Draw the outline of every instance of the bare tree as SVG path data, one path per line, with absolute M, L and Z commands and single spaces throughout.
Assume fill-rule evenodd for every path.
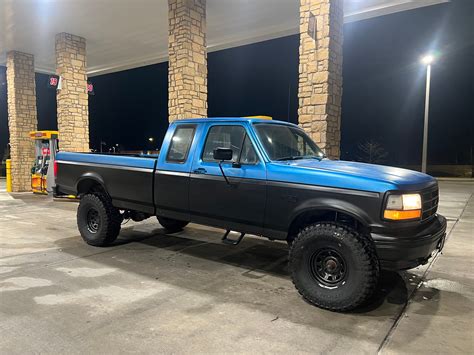
M 388 155 L 388 153 L 382 145 L 376 141 L 372 139 L 366 141 L 358 143 L 358 147 L 360 155 L 358 155 L 358 159 L 363 162 L 379 164 L 384 163 Z

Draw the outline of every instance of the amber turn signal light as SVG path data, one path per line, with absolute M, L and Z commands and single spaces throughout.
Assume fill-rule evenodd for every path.
M 421 210 L 385 210 L 384 213 L 384 217 L 385 219 L 396 220 L 404 220 L 417 219 L 421 217 Z

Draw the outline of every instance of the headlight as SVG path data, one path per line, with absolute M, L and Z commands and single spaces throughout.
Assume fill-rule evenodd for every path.
M 419 219 L 421 216 L 422 203 L 420 194 L 403 194 L 401 195 L 389 195 L 386 204 L 384 212 L 384 218 L 391 220 L 402 220 Z
M 420 194 L 404 194 L 403 196 L 402 194 L 403 205 L 403 209 L 406 210 L 421 210 L 422 207 L 421 198 Z

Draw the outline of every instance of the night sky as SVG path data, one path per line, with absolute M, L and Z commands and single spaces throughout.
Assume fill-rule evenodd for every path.
M 378 141 L 388 153 L 385 164 L 402 166 L 420 164 L 422 139 L 425 83 L 425 68 L 418 61 L 425 52 L 435 51 L 440 54 L 432 68 L 428 164 L 472 164 L 474 133 L 474 69 L 474 0 L 455 0 L 451 3 L 436 5 L 344 25 L 344 44 L 342 124 L 342 158 L 353 160 L 359 155 L 357 144 L 369 140 Z M 297 122 L 298 47 L 299 41 L 298 34 L 260 43 L 209 53 L 208 58 L 208 116 L 270 115 L 275 119 Z M 151 149 L 159 145 L 167 128 L 167 63 L 160 64 L 90 78 L 95 88 L 95 96 L 89 97 L 91 147 L 97 149 L 101 140 L 109 145 L 119 144 L 125 149 Z M 46 87 L 47 75 L 36 74 L 36 82 L 39 129 L 57 129 L 55 92 Z M 0 66 L 0 158 L 8 139 L 5 68 Z M 147 137 L 155 137 L 156 144 L 149 147 Z

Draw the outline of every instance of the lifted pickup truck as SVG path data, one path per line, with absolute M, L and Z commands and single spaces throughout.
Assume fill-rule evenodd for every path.
M 438 188 L 436 180 L 429 175 L 397 168 L 327 159 L 319 148 L 298 126 L 284 122 L 239 118 L 209 118 L 176 121 L 170 125 L 159 156 L 133 156 L 59 152 L 56 161 L 57 180 L 56 194 L 75 194 L 81 198 L 76 217 L 80 234 L 87 243 L 96 246 L 105 246 L 117 239 L 123 219 L 128 218 L 138 221 L 156 215 L 159 222 L 169 232 L 179 231 L 190 222 L 226 229 L 223 242 L 236 245 L 246 233 L 288 242 L 291 277 L 300 294 L 314 305 L 336 311 L 347 311 L 364 303 L 372 294 L 377 284 L 380 268 L 399 270 L 411 268 L 427 262 L 435 250 L 443 247 L 446 228 L 446 219 L 437 214 Z M 240 238 L 230 240 L 228 231 L 241 232 Z

